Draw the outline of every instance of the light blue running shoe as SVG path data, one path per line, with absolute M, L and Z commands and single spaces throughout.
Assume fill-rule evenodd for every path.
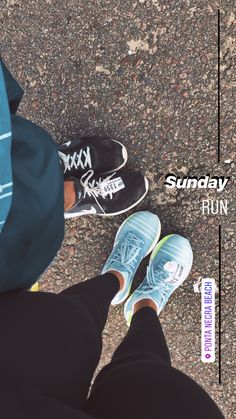
M 158 242 L 161 230 L 161 225 L 158 216 L 148 211 L 141 211 L 133 214 L 125 220 L 118 230 L 115 239 L 113 249 L 103 268 L 102 273 L 103 274 L 112 270 L 120 272 L 124 278 L 124 286 L 122 290 L 118 292 L 112 301 L 112 305 L 120 304 L 122 302 L 128 297 L 132 284 L 133 279 L 140 263 L 144 257 L 150 253 Z
M 192 267 L 193 255 L 191 245 L 187 239 L 177 234 L 172 234 L 163 238 L 154 249 L 151 255 L 146 276 L 143 281 L 126 302 L 124 309 L 124 313 L 128 326 L 131 322 L 135 303 L 144 299 L 150 299 L 157 305 L 157 315 L 161 312 L 173 291 L 179 287 L 187 277 Z

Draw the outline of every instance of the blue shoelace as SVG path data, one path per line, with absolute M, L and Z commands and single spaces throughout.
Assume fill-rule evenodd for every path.
M 156 265 L 155 270 L 153 265 L 149 266 L 148 265 L 146 279 L 147 283 L 142 286 L 141 290 L 138 291 L 141 293 L 148 293 L 152 291 L 158 291 L 158 297 L 160 297 L 159 306 L 161 306 L 168 296 L 170 290 L 170 286 L 173 287 L 174 285 L 172 281 L 173 277 L 170 273 L 166 271 L 162 265 Z
M 132 233 L 128 233 L 124 240 L 118 247 L 115 251 L 109 262 L 109 265 L 113 263 L 113 262 L 121 264 L 128 272 L 128 273 L 132 273 L 137 267 L 138 260 L 137 260 L 144 245 L 144 244 L 143 240 L 142 240 L 133 234 Z

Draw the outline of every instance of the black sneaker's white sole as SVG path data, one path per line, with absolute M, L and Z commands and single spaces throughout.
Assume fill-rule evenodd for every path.
M 138 201 L 137 201 L 129 207 L 123 210 L 112 213 L 106 214 L 105 213 L 103 214 L 94 213 L 94 214 L 83 212 L 65 213 L 64 214 L 64 218 L 67 219 L 73 218 L 81 216 L 90 215 L 95 215 L 103 217 L 110 217 L 120 215 L 132 209 L 140 203 L 145 197 L 149 189 L 149 182 L 147 178 L 145 177 L 144 176 L 145 186 L 145 192 Z

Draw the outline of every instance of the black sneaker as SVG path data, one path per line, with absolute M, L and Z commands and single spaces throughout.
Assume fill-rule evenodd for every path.
M 149 186 L 148 179 L 139 173 L 123 171 L 118 174 L 114 173 L 108 176 L 97 177 L 91 169 L 81 177 L 80 181 L 74 178 L 71 178 L 67 181 L 74 181 L 75 194 L 78 199 L 72 207 L 65 212 L 65 218 L 71 218 L 88 214 L 95 214 L 103 216 L 111 216 L 121 214 L 131 209 L 141 202 L 148 190 Z
M 75 177 L 80 178 L 82 174 L 92 169 L 95 173 L 110 173 L 119 170 L 126 164 L 128 156 L 126 148 L 120 142 L 106 138 L 97 136 L 92 136 L 66 142 L 58 147 L 58 152 L 64 174 L 64 179 L 72 176 Z

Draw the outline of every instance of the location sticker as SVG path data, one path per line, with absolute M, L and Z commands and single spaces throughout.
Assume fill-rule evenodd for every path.
M 201 361 L 205 363 L 211 363 L 215 362 L 215 295 L 216 289 L 215 279 L 211 278 L 202 278 L 201 289 Z

